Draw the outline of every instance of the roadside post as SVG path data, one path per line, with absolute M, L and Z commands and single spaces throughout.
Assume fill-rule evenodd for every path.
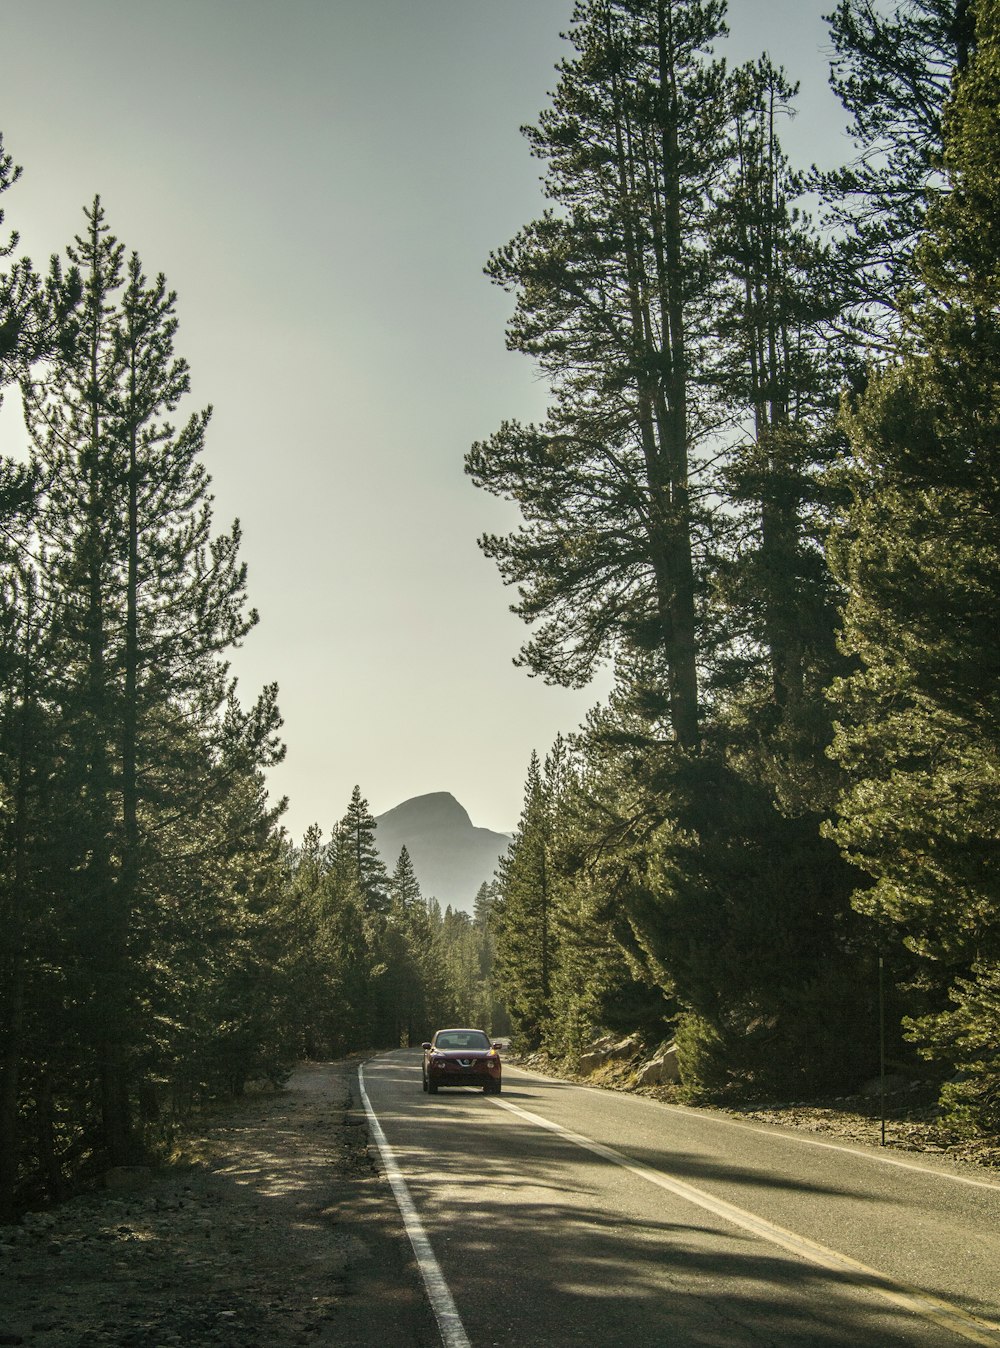
M 880 1060 L 879 1091 L 881 1131 L 881 1147 L 886 1146 L 885 1085 L 885 1008 L 884 985 L 884 959 L 880 950 L 878 957 L 878 991 L 879 1013 L 879 1038 Z

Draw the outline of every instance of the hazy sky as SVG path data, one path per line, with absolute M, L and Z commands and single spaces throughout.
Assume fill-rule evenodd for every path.
M 504 831 L 516 826 L 529 754 L 576 727 L 603 690 L 553 690 L 511 665 L 524 631 L 476 538 L 514 523 L 513 509 L 476 490 L 463 473 L 463 453 L 507 418 L 538 419 L 547 399 L 527 359 L 504 350 L 504 325 L 512 302 L 481 275 L 488 254 L 540 211 L 539 171 L 517 129 L 545 106 L 572 0 L 2 0 L 0 130 L 24 177 L 2 202 L 26 252 L 41 266 L 83 228 L 82 207 L 100 193 L 114 234 L 178 292 L 178 349 L 192 365 L 192 409 L 214 404 L 206 454 L 219 528 L 241 518 L 251 598 L 262 620 L 232 661 L 246 701 L 272 679 L 279 683 L 288 755 L 271 777 L 272 793 L 291 798 L 286 824 L 296 838 L 314 820 L 329 831 L 358 783 L 376 814 L 425 791 L 451 790 L 478 825 Z M 766 49 L 803 84 L 799 115 L 784 135 L 797 160 L 837 162 L 847 153 L 842 114 L 826 87 L 828 0 L 731 0 L 729 55 L 739 61 Z M 0 421 L 0 449 L 14 453 L 20 438 L 16 398 L 9 394 Z

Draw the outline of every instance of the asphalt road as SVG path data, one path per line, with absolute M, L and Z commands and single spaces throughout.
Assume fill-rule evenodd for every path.
M 1000 1186 L 936 1158 L 906 1158 L 779 1129 L 757 1127 L 636 1097 L 580 1087 L 505 1067 L 503 1096 L 486 1098 L 478 1089 L 421 1093 L 419 1050 L 400 1050 L 364 1064 L 363 1085 L 427 1239 L 460 1322 L 443 1321 L 455 1345 L 626 1345 L 630 1348 L 814 1348 L 926 1348 L 971 1342 L 1000 1345 Z

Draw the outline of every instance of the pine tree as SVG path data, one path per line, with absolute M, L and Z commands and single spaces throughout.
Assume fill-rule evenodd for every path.
M 17 1117 L 27 1031 L 26 987 L 32 953 L 29 836 L 31 778 L 38 768 L 41 721 L 35 689 L 39 623 L 36 576 L 25 553 L 33 512 L 35 491 L 32 472 L 5 458 L 0 459 L 0 694 L 0 812 L 3 865 L 0 869 L 0 923 L 5 935 L 0 960 L 0 1222 L 12 1221 L 20 1157 Z M 28 363 L 24 319 L 37 293 L 37 279 L 28 261 L 20 259 L 9 272 L 0 273 L 0 395 Z M 5 151 L 0 135 L 0 196 L 16 182 L 21 171 Z M 18 245 L 16 231 L 0 244 L 0 259 L 10 258 Z
M 426 909 L 408 850 L 403 844 L 389 883 L 389 909 L 381 940 L 381 955 L 386 967 L 386 1017 L 388 1043 L 407 1045 L 419 1041 L 418 1032 L 426 1018 L 426 1004 L 424 982 L 425 957 L 430 935 Z
M 317 1058 L 322 1056 L 322 1026 L 329 1002 L 327 981 L 328 971 L 321 957 L 320 940 L 320 897 L 327 860 L 321 829 L 316 823 L 306 829 L 301 843 L 296 846 L 286 840 L 284 857 L 282 890 L 280 897 L 281 919 L 288 934 L 288 946 L 291 953 L 288 970 L 291 1005 L 290 1028 L 301 1057 Z
M 314 1058 L 332 1057 L 372 1046 L 371 979 L 371 929 L 359 889 L 349 877 L 339 876 L 330 861 L 334 844 L 322 845 L 318 828 L 309 831 L 296 858 L 286 899 L 305 931 L 307 944 L 304 973 L 308 995 L 302 1007 L 302 1034 L 307 1056 Z
M 766 57 L 735 72 L 732 84 L 734 150 L 716 215 L 712 244 L 728 276 L 726 301 L 718 316 L 722 351 L 717 374 L 740 431 L 722 474 L 730 523 L 710 545 L 716 557 L 713 592 L 721 645 L 713 660 L 713 686 L 720 696 L 771 710 L 764 737 L 803 723 L 807 696 L 816 703 L 835 655 L 836 594 L 821 553 L 828 508 L 821 473 L 837 444 L 831 428 L 843 371 L 830 356 L 829 323 L 839 307 L 828 251 L 796 203 L 803 189 L 782 151 L 776 124 L 792 112 L 795 90 Z
M 420 887 L 408 849 L 405 844 L 401 848 L 392 876 L 389 882 L 391 898 L 402 910 L 407 911 L 424 906 Z
M 475 1022 L 493 1036 L 508 1035 L 511 1029 L 510 1020 L 499 993 L 496 966 L 496 943 L 494 932 L 493 914 L 500 895 L 499 881 L 495 878 L 481 885 L 475 898 L 472 924 L 477 946 L 479 981 L 479 997 Z
M 245 713 L 231 697 L 220 731 L 217 763 L 202 762 L 202 782 L 211 781 L 197 816 L 184 819 L 184 851 L 173 855 L 168 889 L 162 871 L 147 866 L 143 879 L 145 891 L 158 887 L 149 941 L 155 957 L 155 978 L 146 984 L 157 1018 L 155 1041 L 145 1041 L 140 1105 L 154 1117 L 164 1105 L 169 1111 L 220 1093 L 239 1094 L 249 1079 L 279 1081 L 294 1058 L 296 1019 L 290 1006 L 296 969 L 281 903 L 281 843 L 275 826 L 283 805 L 269 803 L 262 769 L 275 761 L 278 720 L 273 706 L 263 715 L 259 707 Z
M 118 1162 L 133 1155 L 135 1099 L 152 1011 L 148 994 L 156 940 L 169 940 L 160 918 L 183 894 L 181 876 L 200 894 L 204 884 L 184 862 L 206 811 L 226 795 L 225 728 L 234 706 L 224 655 L 257 621 L 245 600 L 245 569 L 238 559 L 239 528 L 213 537 L 208 478 L 200 459 L 209 413 L 195 413 L 178 431 L 165 420 L 188 389 L 187 367 L 173 355 L 175 301 L 162 279 L 148 283 L 139 262 L 110 234 L 99 199 L 94 201 L 84 232 L 67 251 L 69 272 L 54 261 L 47 288 L 55 311 L 64 315 L 57 342 L 40 376 L 24 382 L 25 416 L 44 489 L 35 528 L 43 597 L 59 613 L 48 694 L 59 706 L 64 753 L 55 785 L 67 802 L 58 841 L 72 902 L 69 926 L 77 951 L 74 993 L 92 1059 L 82 1073 L 98 1080 L 103 1139 L 109 1156 Z M 274 691 L 268 690 L 250 715 L 259 767 L 279 755 Z
M 725 65 L 710 58 L 711 45 L 724 31 L 721 0 L 589 0 L 577 5 L 570 37 L 577 55 L 562 65 L 553 104 L 527 133 L 534 154 L 546 162 L 545 190 L 556 205 L 490 258 L 489 275 L 518 296 L 507 345 L 536 358 L 553 391 L 554 402 L 543 426 L 508 424 L 469 453 L 466 468 L 478 485 L 517 502 L 526 523 L 518 532 L 481 541 L 507 583 L 519 586 L 517 614 L 539 624 L 519 660 L 551 681 L 581 686 L 599 662 L 631 648 L 658 652 L 673 732 L 681 747 L 697 746 L 700 722 L 692 454 L 720 421 L 707 374 L 713 361 L 712 322 L 720 278 L 707 245 L 711 196 L 729 152 Z
M 37 573 L 21 549 L 30 535 L 31 515 L 22 510 L 4 525 L 4 537 L 15 545 L 3 560 L 3 585 L 0 603 L 0 858 L 0 924 L 4 934 L 0 954 L 0 1220 L 14 1220 L 20 1175 L 31 1168 L 20 1126 L 23 1096 L 45 1099 L 43 1063 L 49 1055 L 51 1042 L 67 1029 L 60 1016 L 59 923 L 65 909 L 50 881 L 52 836 L 49 826 L 60 804 L 51 787 L 58 760 L 53 710 L 44 697 L 51 617 L 38 595 Z M 58 1198 L 63 1188 L 49 1166 L 49 1192 Z
M 88 215 L 88 233 L 67 251 L 72 270 L 66 278 L 54 260 L 49 284 L 53 290 L 74 285 L 79 273 L 83 294 L 81 305 L 64 331 L 54 360 L 44 370 L 41 382 L 25 384 L 25 419 L 47 487 L 37 526 L 43 557 L 43 583 L 61 610 L 56 660 L 61 673 L 53 692 L 63 707 L 64 732 L 71 743 L 61 784 L 70 803 L 65 838 L 76 880 L 71 920 L 81 981 L 73 990 L 85 1023 L 81 1036 L 93 1055 L 84 1074 L 96 1078 L 104 1146 L 114 1164 L 134 1159 L 132 1118 L 126 1062 L 135 1015 L 133 964 L 128 955 L 132 915 L 115 883 L 117 844 L 121 843 L 113 783 L 114 729 L 120 707 L 114 678 L 113 632 L 122 607 L 116 603 L 126 513 L 120 491 L 122 450 L 112 437 L 105 417 L 123 372 L 114 337 L 114 293 L 121 286 L 123 248 L 107 229 L 98 204 Z
M 564 63 L 552 107 L 529 134 L 555 207 L 492 257 L 488 272 L 518 298 L 508 344 L 537 358 L 555 402 L 542 427 L 506 426 L 468 456 L 467 468 L 478 484 L 519 504 L 523 528 L 482 544 L 521 599 L 514 611 L 537 626 L 519 661 L 552 681 L 583 684 L 601 658 L 614 660 L 617 685 L 607 714 L 595 714 L 581 739 L 586 779 L 566 856 L 554 865 L 549 815 L 544 886 L 537 866 L 526 890 L 555 918 L 541 937 L 534 910 L 511 908 L 516 842 L 495 913 L 499 975 L 514 1021 L 536 1042 L 558 1033 L 569 1046 L 619 998 L 656 1034 L 679 1014 L 697 1017 L 725 1042 L 717 1079 L 764 1085 L 770 1061 L 799 1083 L 824 1071 L 842 1083 L 850 1067 L 828 1052 L 846 1021 L 835 1013 L 851 940 L 843 931 L 851 873 L 818 833 L 819 809 L 833 794 L 824 755 L 831 723 L 821 692 L 838 659 L 834 639 L 836 593 L 820 552 L 829 506 L 821 471 L 837 444 L 831 428 L 840 365 L 823 346 L 842 299 L 829 251 L 794 205 L 803 190 L 781 152 L 776 126 L 794 91 L 767 59 L 730 74 L 710 53 L 723 31 L 723 5 L 655 0 L 629 4 L 593 1 L 575 10 L 574 60 Z M 586 958 L 603 945 L 615 948 L 609 979 L 585 978 Z
M 355 786 L 346 812 L 334 827 L 319 895 L 318 923 L 321 958 L 333 988 L 324 1022 L 329 1027 L 323 1037 L 327 1051 L 334 1052 L 399 1042 L 398 1020 L 393 995 L 393 970 L 405 954 L 405 947 L 391 919 L 390 880 L 375 844 L 376 824 L 359 787 Z
M 499 995 L 509 1013 L 514 1031 L 522 1043 L 535 1049 L 540 1044 L 549 1008 L 556 949 L 553 882 L 550 866 L 551 806 L 538 755 L 531 753 L 519 825 L 508 853 L 501 860 L 498 872 L 498 896 L 493 907 L 491 920 L 496 943 L 496 965 Z
M 902 289 L 919 282 L 919 269 L 914 267 L 914 254 L 929 203 L 948 184 L 941 174 L 942 122 L 953 74 L 966 61 L 972 32 L 971 0 L 903 0 L 891 10 L 860 0 L 840 0 L 829 19 L 835 52 L 830 82 L 851 118 L 849 130 L 859 154 L 847 168 L 818 175 L 815 182 L 827 200 L 828 222 L 842 239 L 841 274 L 850 289 L 850 302 L 845 309 L 845 326 L 856 341 L 859 323 L 878 349 L 890 342 L 895 323 L 895 298 Z
M 6 386 L 19 380 L 23 374 L 46 350 L 49 337 L 42 300 L 40 280 L 29 258 L 23 257 L 14 261 L 9 271 L 0 272 L 0 404 Z M 23 172 L 4 148 L 3 136 L 0 132 L 0 197 L 17 182 Z M 0 261 L 11 258 L 17 250 L 19 239 L 18 231 L 11 231 L 5 241 L 0 234 Z M 0 228 L 4 225 L 5 211 L 0 207 Z M 0 485 L 0 505 L 5 495 Z
M 964 1065 L 967 1081 L 952 1091 L 971 1120 L 995 1129 L 1000 1068 L 982 1044 L 1000 1031 L 991 999 L 1000 960 L 997 856 L 1000 831 L 996 784 L 1000 761 L 996 617 L 1000 588 L 998 428 L 1000 424 L 1000 289 L 996 262 L 1000 249 L 1000 9 L 996 0 L 977 0 L 975 39 L 945 118 L 945 167 L 951 189 L 932 208 L 916 258 L 920 285 L 901 312 L 903 333 L 898 361 L 874 379 L 847 419 L 857 464 L 851 479 L 854 499 L 831 559 L 849 594 L 842 640 L 859 667 L 833 689 L 840 728 L 834 748 L 850 779 L 832 834 L 872 880 L 856 897 L 857 906 L 921 958 L 925 1015 L 910 1026 L 917 1043 L 935 1042 L 946 1063 Z
M 360 787 L 355 785 L 348 808 L 335 828 L 331 846 L 331 869 L 338 883 L 353 884 L 362 898 L 366 911 L 375 914 L 383 914 L 387 911 L 389 880 L 385 866 L 380 857 L 375 840 L 377 825 L 366 800 L 361 796 Z

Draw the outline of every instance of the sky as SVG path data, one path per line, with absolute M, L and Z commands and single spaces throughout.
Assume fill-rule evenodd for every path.
M 290 798 L 284 823 L 295 839 L 314 821 L 328 833 L 358 785 L 376 816 L 415 795 L 449 790 L 479 826 L 507 832 L 516 828 L 529 758 L 578 725 L 607 690 L 607 679 L 579 692 L 549 687 L 512 664 L 526 633 L 477 537 L 515 526 L 514 508 L 474 488 L 462 469 L 464 453 L 506 420 L 542 417 L 547 391 L 527 358 L 505 350 L 504 329 L 513 301 L 482 275 L 487 256 L 541 211 L 540 170 L 518 130 L 547 105 L 573 0 L 1 0 L 0 132 L 24 177 L 3 199 L 7 221 L 39 268 L 83 230 L 83 207 L 100 194 L 113 234 L 178 293 L 178 350 L 192 367 L 192 395 L 183 412 L 213 405 L 205 453 L 219 530 L 239 517 L 257 626 L 231 660 L 245 703 L 277 681 L 288 755 L 268 776 L 271 795 Z M 783 133 L 794 162 L 833 164 L 850 156 L 842 112 L 827 88 L 829 0 L 730 0 L 728 59 L 741 62 L 766 50 L 802 83 L 798 115 Z M 23 442 L 16 399 L 9 392 L 0 416 L 0 453 L 17 453 Z

